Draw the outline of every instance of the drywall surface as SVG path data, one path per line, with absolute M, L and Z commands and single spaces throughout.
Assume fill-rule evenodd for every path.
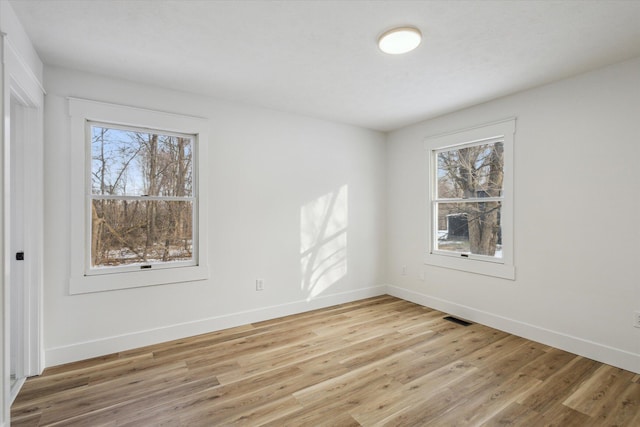
M 637 252 L 640 233 L 638 222 L 640 183 L 637 172 L 640 155 L 640 59 L 636 59 L 467 109 L 392 132 L 388 138 L 388 259 L 389 293 L 422 303 L 640 373 L 640 329 L 632 326 L 633 311 L 640 310 L 640 272 Z M 500 279 L 425 265 L 422 261 L 426 247 L 426 191 L 427 155 L 422 143 L 426 137 L 459 130 L 505 118 L 517 116 L 515 140 L 515 281 Z M 402 275 L 402 266 L 406 266 L 406 275 Z
M 385 212 L 386 146 L 384 134 L 350 126 L 267 110 L 48 66 L 45 70 L 46 103 L 45 108 L 45 282 L 44 308 L 47 366 L 190 335 L 384 293 L 386 247 L 384 243 Z M 207 236 L 209 280 L 76 295 L 69 295 L 69 253 L 85 249 L 70 246 L 70 219 L 70 158 L 69 117 L 66 97 L 75 97 L 207 118 L 209 123 L 208 157 L 205 162 L 208 178 Z M 257 278 L 264 279 L 264 291 L 255 291 Z

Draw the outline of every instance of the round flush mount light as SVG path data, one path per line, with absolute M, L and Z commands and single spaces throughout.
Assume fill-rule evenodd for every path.
M 398 27 L 384 32 L 378 39 L 378 45 L 381 51 L 388 54 L 402 54 L 414 50 L 420 44 L 422 36 L 421 32 L 416 27 Z

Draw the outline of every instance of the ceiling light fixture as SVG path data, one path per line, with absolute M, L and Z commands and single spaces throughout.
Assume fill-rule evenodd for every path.
M 378 39 L 378 45 L 381 51 L 388 54 L 401 54 L 406 53 L 416 48 L 420 44 L 422 36 L 421 32 L 416 27 L 398 27 L 384 32 Z

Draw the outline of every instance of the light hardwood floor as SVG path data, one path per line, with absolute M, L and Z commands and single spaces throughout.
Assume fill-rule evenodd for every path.
M 319 426 L 427 425 L 440 426 L 484 425 L 489 426 L 640 426 L 640 375 L 476 324 L 467 327 L 443 320 L 443 313 L 392 297 L 382 296 L 143 348 L 47 369 L 42 376 L 27 381 L 12 407 L 12 426 L 216 426 L 220 425 Z

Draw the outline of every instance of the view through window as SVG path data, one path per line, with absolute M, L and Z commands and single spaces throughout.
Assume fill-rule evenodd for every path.
M 90 271 L 101 272 L 128 269 L 141 269 L 160 266 L 195 265 L 197 261 L 194 251 L 194 239 L 197 234 L 195 217 L 196 191 L 194 177 L 194 154 L 195 136 L 144 129 L 127 128 L 101 123 L 89 122 L 91 161 L 91 191 L 88 197 L 90 213 Z
M 433 205 L 436 232 L 434 236 L 433 246 L 434 250 L 491 257 L 498 259 L 502 258 L 502 246 L 501 211 L 503 198 L 504 156 L 503 140 L 496 139 L 457 147 L 448 147 L 434 151 L 437 178 L 435 182 Z

